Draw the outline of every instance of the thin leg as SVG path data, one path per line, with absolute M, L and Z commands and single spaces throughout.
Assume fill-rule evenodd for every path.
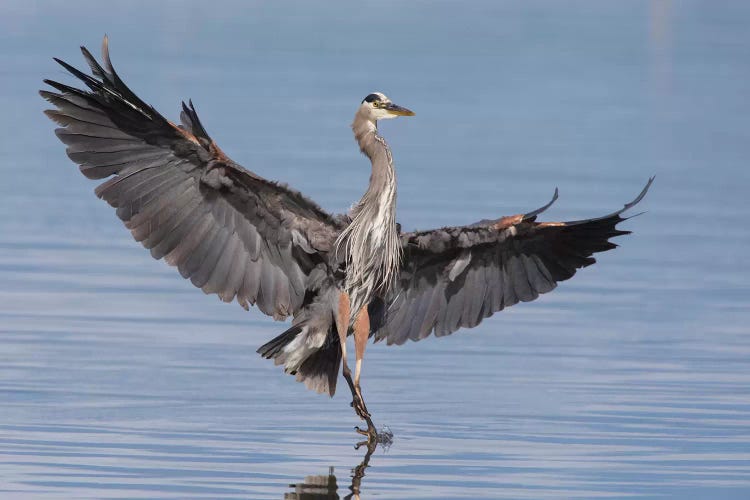
M 350 317 L 350 302 L 348 294 L 344 293 L 339 294 L 338 309 L 336 319 L 336 326 L 339 338 L 342 355 L 342 369 L 344 376 L 351 387 L 354 385 L 350 382 L 351 377 L 351 373 L 347 363 L 347 359 L 346 342 Z
M 346 342 L 350 317 L 350 301 L 347 293 L 341 293 L 339 297 L 338 309 L 336 317 L 336 325 L 339 337 L 342 356 L 342 373 L 350 389 L 353 398 L 352 405 L 359 417 L 367 423 L 368 427 L 368 431 L 363 431 L 357 428 L 357 431 L 368 436 L 368 442 L 376 436 L 376 431 L 369 414 L 364 404 L 359 387 L 352 379 L 350 370 L 347 363 Z M 355 345 L 358 355 L 357 374 L 361 368 L 361 356 L 365 349 L 356 347 L 356 336 L 355 338 Z M 369 317 L 367 317 L 367 322 L 366 326 L 369 333 Z M 354 324 L 362 323 L 358 316 L 357 320 Z
M 365 348 L 369 337 L 370 327 L 369 315 L 366 306 L 358 312 L 353 326 L 355 345 L 355 357 L 356 361 L 354 383 L 354 390 L 358 399 L 361 404 L 361 410 L 368 425 L 368 429 L 364 431 L 357 428 L 357 432 L 368 436 L 368 440 L 373 440 L 377 438 L 377 432 L 370 418 L 370 414 L 367 409 L 362 394 L 360 386 L 360 380 L 362 364 Z
M 369 315 L 366 307 L 364 307 L 358 313 L 354 323 L 355 356 L 356 362 L 354 382 L 355 387 L 359 388 L 362 362 L 370 331 L 370 324 Z

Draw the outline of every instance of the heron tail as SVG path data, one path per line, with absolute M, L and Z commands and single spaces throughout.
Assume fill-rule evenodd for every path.
M 295 325 L 259 348 L 257 352 L 267 359 L 273 359 L 276 365 L 284 365 L 285 372 L 296 376 L 296 380 L 305 383 L 306 387 L 319 393 L 326 393 L 333 397 L 335 391 L 341 357 L 338 335 L 332 325 L 326 329 L 314 328 L 312 324 L 304 321 Z

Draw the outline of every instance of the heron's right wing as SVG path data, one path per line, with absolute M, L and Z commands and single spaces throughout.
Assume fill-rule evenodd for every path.
M 629 233 L 615 227 L 626 219 L 620 215 L 639 202 L 645 195 L 653 178 L 635 200 L 614 213 L 599 218 L 566 222 L 536 222 L 536 217 L 551 204 L 529 213 L 483 221 L 469 226 L 450 227 L 401 235 L 404 252 L 400 279 L 389 297 L 370 304 L 371 332 L 376 341 L 385 339 L 388 344 L 402 344 L 407 340 L 418 341 L 433 333 L 437 336 L 448 335 L 461 328 L 471 328 L 496 312 L 522 301 L 530 301 L 555 288 L 557 283 L 571 278 L 578 269 L 595 263 L 592 254 L 616 248 L 608 239 Z
M 139 98 L 121 81 L 111 64 L 105 37 L 103 48 L 104 69 L 83 47 L 83 53 L 95 77 L 89 76 L 61 61 L 56 60 L 90 89 L 83 90 L 50 80 L 44 81 L 59 92 L 41 91 L 41 95 L 58 108 L 45 113 L 62 127 L 55 132 L 67 146 L 68 155 L 88 178 L 108 180 L 97 187 L 96 194 L 117 209 L 117 214 L 135 238 L 151 251 L 152 256 L 177 267 L 182 275 L 206 293 L 214 293 L 227 303 L 235 298 L 244 307 L 255 303 L 262 312 L 280 319 L 298 312 L 308 289 L 317 285 L 328 272 L 326 255 L 341 228 L 340 222 L 298 192 L 260 177 L 236 164 L 223 153 L 205 131 L 192 106 L 183 105 L 182 126 L 176 126 Z

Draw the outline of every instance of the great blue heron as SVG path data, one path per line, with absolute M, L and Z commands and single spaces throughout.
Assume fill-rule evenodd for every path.
M 530 301 L 547 292 L 582 268 L 595 262 L 592 254 L 616 247 L 609 239 L 629 232 L 616 229 L 623 212 L 643 199 L 652 178 L 637 198 L 622 209 L 602 217 L 571 222 L 536 222 L 536 218 L 557 199 L 535 211 L 458 227 L 401 233 L 395 219 L 396 183 L 392 153 L 376 127 L 379 120 L 415 114 L 379 93 L 368 94 L 358 107 L 352 127 L 361 151 L 372 161 L 372 172 L 366 193 L 347 215 L 332 215 L 295 190 L 263 178 L 233 162 L 208 135 L 191 104 L 182 103 L 181 125 L 175 125 L 135 95 L 120 79 L 111 64 L 106 36 L 102 47 L 104 68 L 82 47 L 82 52 L 94 76 L 89 76 L 58 59 L 54 59 L 88 87 L 87 91 L 45 79 L 57 92 L 41 91 L 41 95 L 58 108 L 45 113 L 62 127 L 55 132 L 88 179 L 108 179 L 96 188 L 96 195 L 108 202 L 135 238 L 157 259 L 163 259 L 206 293 L 217 294 L 224 302 L 235 300 L 246 309 L 251 304 L 278 320 L 293 316 L 292 327 L 257 350 L 318 393 L 334 394 L 340 365 L 350 389 L 356 414 L 367 423 L 367 430 L 356 429 L 371 440 L 377 435 L 360 390 L 361 363 L 368 338 L 393 344 L 450 334 L 462 327 L 474 327 L 486 317 L 520 301 Z M 356 368 L 353 379 L 347 363 L 346 338 L 354 335 Z

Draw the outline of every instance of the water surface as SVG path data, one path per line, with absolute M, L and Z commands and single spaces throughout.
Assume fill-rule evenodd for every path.
M 380 127 L 393 148 L 399 177 L 399 218 L 405 229 L 437 227 L 530 210 L 547 202 L 556 185 L 562 193 L 549 218 L 575 219 L 607 213 L 634 197 L 651 174 L 658 178 L 641 207 L 648 212 L 622 225 L 635 233 L 618 241 L 622 246 L 536 302 L 512 307 L 470 331 L 399 347 L 369 346 L 362 383 L 376 420 L 396 434 L 391 448 L 374 452 L 361 480 L 362 498 L 748 498 L 750 490 L 750 340 L 747 193 L 750 186 L 749 6 L 741 2 L 535 2 L 295 3 L 130 3 L 119 5 L 6 2 L 0 9 L 0 412 L 0 495 L 10 498 L 285 498 L 314 476 L 325 485 L 332 466 L 341 499 L 350 493 L 352 471 L 364 458 L 364 450 L 354 450 L 356 421 L 344 389 L 331 400 L 311 393 L 254 352 L 285 326 L 202 294 L 137 245 L 64 154 L 36 94 L 43 78 L 66 79 L 51 56 L 82 64 L 76 46 L 98 47 L 102 33 L 110 35 L 115 66 L 132 87 L 168 117 L 177 118 L 179 99 L 192 97 L 209 132 L 230 156 L 264 176 L 289 182 L 331 211 L 343 211 L 361 195 L 370 171 L 347 129 L 357 104 L 367 93 L 379 89 L 418 114 Z

